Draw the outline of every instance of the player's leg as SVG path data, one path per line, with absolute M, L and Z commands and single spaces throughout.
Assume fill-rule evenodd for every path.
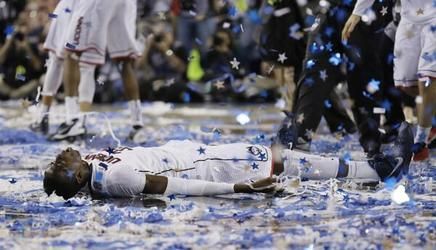
M 347 133 L 352 134 L 356 132 L 357 130 L 356 126 L 351 118 L 348 114 L 346 109 L 340 97 L 335 88 L 331 93 L 328 99 L 326 100 L 324 110 L 324 117 L 326 121 L 330 131 L 333 133 L 339 133 L 343 135 Z
M 44 80 L 42 92 L 42 100 L 38 107 L 38 112 L 36 120 L 31 124 L 30 128 L 34 131 L 39 131 L 43 133 L 43 134 L 47 134 L 49 129 L 48 113 L 50 109 L 53 100 L 53 96 L 57 93 L 60 86 L 61 86 L 63 73 L 63 60 L 59 58 L 52 52 L 49 52 L 49 58 L 47 68 L 47 72 Z
M 405 121 L 405 117 L 402 106 L 403 100 L 403 92 L 397 88 L 395 88 L 393 76 L 393 55 L 395 34 L 397 27 L 392 21 L 385 29 L 385 34 L 383 34 L 379 53 L 381 60 L 383 72 L 383 82 L 381 90 L 383 94 L 382 97 L 381 107 L 385 109 L 386 122 L 383 124 L 385 132 L 382 134 L 381 139 L 382 143 L 390 143 L 395 140 L 395 139 L 398 134 L 398 129 L 401 123 Z
M 46 65 L 47 69 L 46 76 L 43 85 L 42 96 L 42 100 L 38 108 L 38 117 L 30 126 L 33 131 L 40 131 L 44 134 L 48 134 L 48 113 L 53 100 L 53 96 L 57 93 L 62 82 L 63 70 L 63 50 L 65 39 L 65 31 L 69 25 L 72 11 L 73 13 L 77 5 L 77 1 L 60 1 L 57 5 L 53 13 L 54 14 L 50 26 L 43 48 L 49 51 L 49 58 Z
M 136 45 L 135 35 L 136 31 L 136 1 L 132 0 L 126 1 L 119 1 L 115 4 L 117 10 L 109 22 L 107 37 L 107 46 L 110 57 L 120 62 L 122 79 L 125 89 L 125 93 L 128 100 L 128 104 L 131 115 L 131 124 L 133 129 L 129 136 L 129 139 L 135 140 L 133 139 L 143 125 L 143 121 L 141 111 L 141 106 L 139 92 L 139 87 L 134 70 L 134 60 L 140 53 Z
M 420 76 L 418 85 L 419 91 L 419 95 L 422 101 L 417 104 L 418 127 L 415 137 L 415 142 L 414 149 L 416 152 L 414 156 L 414 160 L 424 160 L 429 158 L 429 152 L 428 145 L 430 145 L 436 136 L 434 132 L 435 128 L 432 128 L 432 123 L 435 115 L 436 107 L 436 61 L 429 56 L 436 51 L 436 35 L 431 30 L 436 23 L 434 22 L 423 26 L 421 33 L 421 48 L 418 67 L 418 75 Z
M 425 51 L 430 51 L 431 47 L 435 50 L 434 39 L 430 36 L 426 36 L 425 25 L 409 23 L 403 19 L 399 25 L 395 45 L 395 57 L 394 61 L 395 65 L 394 77 L 396 86 L 399 86 L 408 94 L 417 96 L 416 109 L 417 107 L 418 124 L 415 136 L 415 143 L 413 147 L 415 161 L 426 160 L 429 156 L 429 151 L 427 145 L 427 141 L 431 130 L 433 113 L 432 100 L 435 91 L 434 84 L 431 84 L 431 77 L 434 73 L 432 70 L 436 64 L 430 62 L 420 57 L 425 57 Z M 419 82 L 418 73 L 422 76 L 431 76 L 429 77 L 421 77 L 426 82 Z
M 60 125 L 57 130 L 50 138 L 52 140 L 62 140 L 66 139 L 71 138 L 85 134 L 85 130 L 79 120 L 78 88 L 78 86 L 80 79 L 80 74 L 79 67 L 77 59 L 78 56 L 74 53 L 68 52 L 65 57 L 64 68 L 64 83 L 65 105 L 65 111 L 66 117 L 65 122 Z
M 375 112 L 375 108 L 380 107 L 381 95 L 382 75 L 381 63 L 378 54 L 373 52 L 378 49 L 382 34 L 374 31 L 376 27 L 367 25 L 363 23 L 359 23 L 356 27 L 356 29 L 351 35 L 346 48 L 347 55 L 353 64 L 353 68 L 348 68 L 347 75 L 348 92 L 353 103 L 351 108 L 353 112 L 353 116 L 358 127 L 359 131 L 359 141 L 365 152 L 370 157 L 380 153 L 381 141 L 381 133 L 379 132 L 380 114 Z M 372 37 L 368 42 L 367 37 Z
M 83 63 L 99 65 L 104 63 L 107 40 L 108 25 L 111 18 L 116 11 L 116 7 L 112 1 L 88 0 L 86 1 L 81 1 L 73 14 L 66 38 L 65 50 L 69 51 L 66 57 L 65 62 L 64 84 L 65 84 L 67 122 L 60 127 L 57 134 L 54 139 L 64 139 L 78 136 L 86 134 L 86 129 L 84 125 L 84 119 L 80 119 L 78 93 L 78 88 L 80 81 L 84 82 L 81 86 L 82 92 L 86 85 L 90 84 L 88 79 L 93 69 L 84 68 L 79 66 L 79 62 Z M 84 102 L 82 105 L 82 111 L 88 111 L 90 107 L 89 103 Z M 80 71 L 83 71 L 85 78 L 80 79 Z M 93 95 L 93 89 L 85 95 Z
M 399 134 L 395 143 L 395 151 L 390 155 L 379 155 L 375 158 L 367 161 L 358 161 L 346 160 L 334 157 L 327 157 L 315 155 L 309 153 L 287 149 L 283 151 L 283 174 L 290 176 L 299 176 L 305 179 L 316 180 L 334 178 L 342 178 L 351 179 L 358 182 L 371 182 L 384 181 L 390 178 L 400 179 L 402 175 L 407 173 L 412 155 L 411 147 L 413 143 L 413 133 L 409 124 L 403 123 L 399 130 Z
M 132 125 L 135 129 L 141 128 L 143 125 L 143 121 L 141 111 L 141 106 L 139 94 L 139 87 L 134 71 L 134 63 L 132 59 L 127 59 L 122 62 L 122 66 L 121 71 L 123 81 L 126 95 L 128 100 L 128 104 L 131 117 L 131 121 Z
M 341 56 L 335 59 L 334 55 L 339 55 L 342 51 L 341 39 L 337 31 L 330 36 L 328 31 L 332 27 L 339 31 L 342 24 L 335 18 L 337 12 L 346 11 L 340 7 L 329 9 L 330 13 L 319 15 L 319 22 L 309 35 L 308 47 L 305 59 L 303 65 L 303 69 L 297 86 L 293 110 L 293 114 L 286 118 L 278 132 L 278 138 L 281 144 L 287 147 L 292 143 L 292 146 L 302 150 L 309 150 L 312 138 L 312 134 L 316 131 L 324 111 L 325 101 L 329 96 L 335 85 L 342 80 L 340 66 Z M 324 48 L 328 45 L 329 49 Z
M 92 64 L 84 63 L 79 63 L 80 76 L 80 80 L 79 84 L 78 89 L 80 112 L 90 112 L 91 110 L 94 96 L 96 87 L 95 84 L 95 73 L 96 65 Z

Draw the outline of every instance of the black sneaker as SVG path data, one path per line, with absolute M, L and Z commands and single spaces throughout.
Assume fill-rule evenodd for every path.
M 86 127 L 84 126 L 84 122 L 81 122 L 78 118 L 71 120 L 71 123 L 62 123 L 59 127 L 57 131 L 49 137 L 50 140 L 59 141 L 64 140 L 73 141 L 78 137 L 80 137 L 86 135 Z
M 29 128 L 34 132 L 39 132 L 43 134 L 43 135 L 47 135 L 49 130 L 49 119 L 48 115 L 44 115 L 41 121 L 39 122 L 35 122 L 31 124 L 30 124 Z
M 399 129 L 398 135 L 394 143 L 393 151 L 391 155 L 376 154 L 370 159 L 368 161 L 371 167 L 375 169 L 382 181 L 386 181 L 390 178 L 395 178 L 397 181 L 401 179 L 403 175 L 408 173 L 410 163 L 412 158 L 413 134 L 410 124 L 403 122 Z
M 293 124 L 293 114 L 289 112 L 284 111 L 284 112 L 286 116 L 281 125 L 280 128 L 277 133 L 276 142 L 282 145 L 286 148 L 290 149 L 292 146 L 295 140 L 295 133 L 296 135 L 295 127 Z
M 293 114 L 289 112 L 285 111 L 284 112 L 286 116 L 282 123 L 275 139 L 274 144 L 281 144 L 284 148 L 291 149 L 298 149 L 304 151 L 310 151 L 310 143 L 303 138 L 302 137 L 298 137 L 298 133 Z
M 139 125 L 134 125 L 132 129 L 129 134 L 127 139 L 135 143 L 140 144 L 145 143 L 146 140 L 143 129 L 143 126 Z

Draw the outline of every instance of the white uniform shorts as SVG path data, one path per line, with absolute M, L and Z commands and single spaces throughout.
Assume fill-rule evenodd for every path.
M 160 148 L 165 149 L 177 156 L 181 169 L 187 169 L 179 172 L 173 177 L 178 177 L 190 179 L 197 179 L 215 182 L 236 183 L 247 183 L 268 177 L 272 175 L 273 167 L 273 162 L 271 150 L 266 146 L 241 143 L 227 144 L 214 146 L 206 145 L 189 141 L 171 141 Z
M 73 15 L 70 26 L 68 30 L 67 41 L 65 48 L 70 51 L 83 52 L 80 57 L 81 62 L 93 64 L 104 64 L 105 60 L 106 51 L 108 51 L 110 57 L 115 58 L 130 57 L 134 58 L 140 55 L 136 45 L 135 37 L 136 29 L 136 17 L 137 7 L 136 0 L 87 0 L 82 1 L 78 9 Z
M 436 18 L 426 23 L 413 23 L 405 19 L 401 20 L 398 27 L 395 40 L 394 57 L 394 75 L 395 85 L 398 86 L 408 87 L 415 86 L 419 80 L 428 77 L 436 78 L 436 32 L 431 30 L 436 26 Z
M 48 50 L 54 53 L 58 57 L 63 59 L 65 55 L 64 45 L 65 46 L 67 38 L 67 31 L 70 25 L 71 18 L 76 10 L 79 4 L 80 0 L 63 0 L 59 2 L 50 18 L 51 18 L 51 22 L 48 34 L 45 41 L 44 45 L 44 49 Z

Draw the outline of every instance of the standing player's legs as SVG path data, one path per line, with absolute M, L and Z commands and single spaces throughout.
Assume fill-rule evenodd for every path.
M 294 116 L 289 124 L 284 123 L 278 133 L 278 137 L 281 143 L 287 147 L 291 142 L 293 147 L 303 150 L 309 150 L 313 134 L 317 129 L 325 108 L 325 101 L 330 95 L 335 85 L 343 79 L 340 68 L 340 63 L 335 63 L 342 58 L 332 61 L 329 59 L 341 54 L 342 48 L 339 35 L 334 33 L 330 36 L 327 30 L 333 27 L 340 31 L 340 26 L 335 18 L 336 12 L 343 9 L 338 7 L 326 14 L 319 14 L 319 22 L 309 35 L 308 46 L 306 56 L 303 65 L 303 69 L 297 86 L 293 110 Z
M 91 111 L 92 102 L 95 91 L 95 83 L 94 74 L 96 65 L 78 62 L 75 54 L 71 53 L 67 53 L 65 61 L 64 83 L 65 95 L 66 121 L 57 129 L 59 130 L 50 138 L 56 140 L 61 140 L 83 135 L 86 133 L 85 121 L 86 113 Z
M 432 127 L 432 119 L 434 116 L 436 92 L 436 88 L 434 83 L 436 63 L 431 60 L 427 60 L 426 57 L 430 51 L 434 51 L 436 47 L 435 43 L 436 39 L 433 33 L 427 34 L 430 28 L 430 24 L 425 25 L 421 24 L 413 24 L 404 19 L 400 22 L 396 36 L 395 49 L 394 51 L 395 55 L 394 64 L 395 62 L 394 77 L 396 86 L 400 87 L 409 94 L 413 96 L 417 96 L 417 107 L 418 125 L 415 137 L 415 143 L 413 147 L 415 161 L 421 161 L 429 158 L 429 150 L 427 145 L 432 138 L 429 138 Z
M 62 82 L 63 70 L 63 57 L 64 59 L 63 49 L 65 41 L 66 31 L 70 23 L 72 13 L 75 11 L 78 5 L 79 1 L 60 1 L 54 11 L 54 16 L 51 21 L 50 28 L 44 43 L 44 49 L 49 50 L 49 59 L 47 65 L 46 77 L 43 85 L 42 98 L 42 103 L 39 105 L 38 116 L 37 120 L 31 125 L 31 129 L 35 131 L 40 131 L 46 135 L 48 132 L 48 113 L 53 100 L 53 96 L 57 93 Z
M 354 67 L 348 68 L 347 75 L 348 91 L 353 102 L 352 107 L 353 114 L 360 133 L 359 141 L 366 153 L 371 157 L 380 152 L 381 140 L 381 134 L 378 129 L 380 124 L 380 115 L 375 112 L 374 108 L 379 107 L 381 98 L 380 86 L 382 83 L 382 76 L 380 59 L 375 51 L 377 50 L 381 36 L 375 30 L 375 26 L 368 26 L 364 23 L 360 23 L 356 26 L 356 30 L 350 35 L 349 43 L 346 47 L 347 54 Z M 366 37 L 372 37 L 369 42 Z
M 141 111 L 141 106 L 139 92 L 139 86 L 134 72 L 133 59 L 125 59 L 122 63 L 121 71 L 125 90 L 126 96 L 128 100 L 128 104 L 131 117 L 131 123 L 134 129 L 134 131 L 140 129 L 143 125 L 143 121 Z
M 422 92 L 424 108 L 422 111 L 422 125 L 432 127 L 430 134 L 427 138 L 426 143 L 430 146 L 435 139 L 436 141 L 436 125 L 434 120 L 436 115 L 436 62 L 433 56 L 433 59 L 429 58 L 429 55 L 435 54 L 436 50 L 436 36 L 434 31 L 433 33 L 433 29 L 436 25 L 436 21 L 434 18 L 431 23 L 426 25 L 423 27 L 422 36 L 421 43 L 422 41 L 422 48 L 418 68 L 418 73 L 421 77 L 419 85 L 420 91 L 421 94 Z
M 107 44 L 108 52 L 111 58 L 121 62 L 121 72 L 125 89 L 126 96 L 128 100 L 128 104 L 131 117 L 131 124 L 133 129 L 129 135 L 129 139 L 134 140 L 137 133 L 143 126 L 143 121 L 141 111 L 141 107 L 139 91 L 139 86 L 134 71 L 134 59 L 141 54 L 136 45 L 135 35 L 136 31 L 136 15 L 137 9 L 136 4 L 136 0 L 132 0 L 122 1 L 118 0 L 117 4 L 114 5 L 117 9 L 112 18 L 109 22 L 108 27 Z
M 63 68 L 63 60 L 59 58 L 51 51 L 49 54 L 49 59 L 47 67 L 47 72 L 44 80 L 42 92 L 42 100 L 38 107 L 38 111 L 37 118 L 35 122 L 31 124 L 30 128 L 34 131 L 39 131 L 43 133 L 43 134 L 47 134 L 49 129 L 48 114 L 53 100 L 53 96 L 57 93 L 60 86 L 62 82 Z
M 389 143 L 393 141 L 398 134 L 398 129 L 400 125 L 405 119 L 402 106 L 403 100 L 402 101 L 403 94 L 401 90 L 395 88 L 393 76 L 393 51 L 396 26 L 393 21 L 384 29 L 389 31 L 383 35 L 380 47 L 380 55 L 383 72 L 382 97 L 383 98 L 381 107 L 385 108 L 385 113 L 386 121 L 384 124 L 384 128 L 385 132 L 381 138 L 382 143 Z
M 64 67 L 65 68 L 64 75 L 64 84 L 66 116 L 66 123 L 71 125 L 72 120 L 76 118 L 78 111 L 77 109 L 78 105 L 78 85 L 80 80 L 80 76 L 79 67 L 77 61 L 72 58 L 76 55 L 68 53 L 66 57 Z

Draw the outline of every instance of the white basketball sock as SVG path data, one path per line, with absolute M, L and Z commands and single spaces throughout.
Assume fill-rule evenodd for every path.
M 79 110 L 80 110 L 78 102 L 78 98 L 77 96 L 71 97 L 67 96 L 66 98 L 65 96 L 66 117 L 66 121 L 67 123 L 71 123 L 71 121 L 79 116 Z
M 131 118 L 132 126 L 143 126 L 143 122 L 141 110 L 141 104 L 140 100 L 130 100 L 128 103 L 129 109 L 131 116 Z
M 94 65 L 82 63 L 80 65 L 80 81 L 78 89 L 79 89 L 79 102 L 83 102 L 92 103 L 93 101 L 94 96 L 96 87 L 95 84 L 95 75 L 94 77 L 96 65 Z
M 350 161 L 348 164 L 348 173 L 347 178 L 354 179 L 363 179 L 371 181 L 378 181 L 381 179 L 380 178 L 375 170 L 371 167 L 367 161 Z
M 326 157 L 315 155 L 308 153 L 299 151 L 291 150 L 284 150 L 282 155 L 284 159 L 284 175 L 295 176 L 300 173 L 300 177 L 315 180 L 334 178 L 336 178 L 338 173 L 339 167 L 339 159 L 334 157 Z
M 45 96 L 51 96 L 55 95 L 58 91 L 62 82 L 63 70 L 63 60 L 59 59 L 54 53 L 50 52 L 49 58 L 47 66 L 47 72 L 44 81 L 42 91 L 42 95 Z

